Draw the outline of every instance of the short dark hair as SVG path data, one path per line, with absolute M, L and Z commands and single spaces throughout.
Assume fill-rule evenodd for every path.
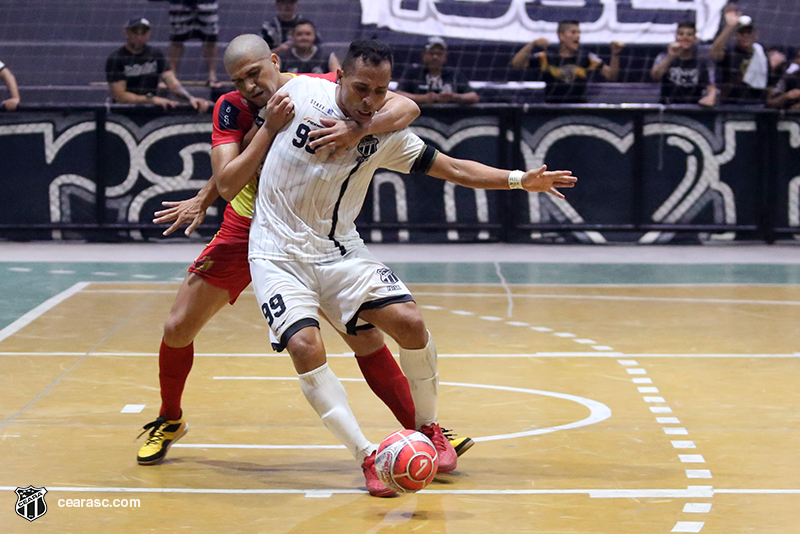
M 686 20 L 678 23 L 677 29 L 684 28 L 689 28 L 696 31 L 696 25 L 694 21 Z
M 316 34 L 316 27 L 314 23 L 310 20 L 305 18 L 300 18 L 295 24 L 293 28 L 292 29 L 292 33 L 298 26 L 303 25 L 310 25 L 314 30 Z
M 572 25 L 578 26 L 580 25 L 579 21 L 570 19 L 568 20 L 563 20 L 559 21 L 557 29 L 557 33 L 561 33 L 562 32 L 569 26 L 574 26 Z
M 387 60 L 390 64 L 390 66 L 393 70 L 393 56 L 390 47 L 385 43 L 376 39 L 359 39 L 352 42 L 346 55 L 342 63 L 342 70 L 348 73 L 352 72 L 357 59 L 361 58 L 363 62 L 374 66 L 378 66 Z

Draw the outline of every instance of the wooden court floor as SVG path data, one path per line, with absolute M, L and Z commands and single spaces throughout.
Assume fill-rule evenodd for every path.
M 270 352 L 266 327 L 250 291 L 214 319 L 197 339 L 195 364 L 183 400 L 190 431 L 159 467 L 137 466 L 138 429 L 158 414 L 157 353 L 161 326 L 174 297 L 183 266 L 160 267 L 146 275 L 137 270 L 111 276 L 109 265 L 78 268 L 67 282 L 52 282 L 52 293 L 0 332 L 0 533 L 182 532 L 345 533 L 417 532 L 462 534 L 495 532 L 640 534 L 677 532 L 790 534 L 800 532 L 800 397 L 796 392 L 800 365 L 800 283 L 755 283 L 759 274 L 710 276 L 688 265 L 667 284 L 657 265 L 643 273 L 622 265 L 601 267 L 610 273 L 603 283 L 591 283 L 600 267 L 563 266 L 568 282 L 542 283 L 518 266 L 504 266 L 507 277 L 462 273 L 482 267 L 399 267 L 421 306 L 440 353 L 440 422 L 478 443 L 461 458 L 456 472 L 438 477 L 425 492 L 386 500 L 367 496 L 359 467 L 323 426 L 302 395 L 288 357 Z M 362 380 L 353 358 L 331 328 L 323 328 L 332 367 L 344 383 L 352 407 L 368 438 L 376 443 L 399 426 Z M 46 487 L 47 514 L 31 523 L 15 514 L 15 487 Z M 70 270 L 31 264 L 6 274 L 6 292 L 20 291 L 25 279 L 47 280 L 47 271 Z M 86 500 L 107 499 L 108 507 L 86 507 Z M 125 500 L 129 507 L 113 507 L 114 499 Z

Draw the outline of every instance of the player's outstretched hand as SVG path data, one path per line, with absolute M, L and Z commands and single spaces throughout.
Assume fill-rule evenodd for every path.
M 266 119 L 263 127 L 267 128 L 273 135 L 278 132 L 294 118 L 294 105 L 288 93 L 286 92 L 276 92 L 269 100 L 266 107 Z
M 155 212 L 153 223 L 157 224 L 166 223 L 174 221 L 168 229 L 164 231 L 162 235 L 167 236 L 185 224 L 189 224 L 184 233 L 188 237 L 193 233 L 197 226 L 201 224 L 206 214 L 206 210 L 202 208 L 202 203 L 200 198 L 196 196 L 190 199 L 179 201 L 165 201 L 161 203 L 166 209 Z
M 365 134 L 365 129 L 355 121 L 351 120 L 338 120 L 322 118 L 320 122 L 325 128 L 313 130 L 309 135 L 309 138 L 314 140 L 309 143 L 310 148 L 317 152 L 334 152 L 340 149 L 347 149 L 356 145 Z
M 521 182 L 524 190 L 531 192 L 547 192 L 559 198 L 565 198 L 563 194 L 556 189 L 558 188 L 573 188 L 577 181 L 577 177 L 571 176 L 571 171 L 564 170 L 554 171 L 547 171 L 546 164 L 540 168 L 527 171 L 522 177 Z

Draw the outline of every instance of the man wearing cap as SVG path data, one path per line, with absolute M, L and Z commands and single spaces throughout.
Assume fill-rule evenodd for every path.
M 419 105 L 439 103 L 473 104 L 479 102 L 479 97 L 476 92 L 470 91 L 468 82 L 464 76 L 453 68 L 444 66 L 447 59 L 447 43 L 440 37 L 433 36 L 429 38 L 422 54 L 423 65 L 412 64 L 402 76 L 397 92 L 413 100 Z
M 714 41 L 709 54 L 720 67 L 720 80 L 721 104 L 764 105 L 766 98 L 766 90 L 768 79 L 768 59 L 763 47 L 756 40 L 757 36 L 751 17 L 742 16 L 740 11 L 729 11 L 725 13 L 726 26 Z M 731 36 L 735 36 L 735 44 L 728 48 L 727 44 Z
M 213 103 L 206 100 L 194 97 L 179 82 L 173 71 L 168 69 L 163 54 L 147 45 L 150 34 L 150 22 L 145 18 L 135 18 L 128 21 L 125 30 L 126 44 L 110 55 L 106 63 L 106 76 L 115 103 L 150 104 L 159 105 L 165 109 L 177 106 L 179 102 L 155 95 L 161 78 L 173 93 L 190 104 L 201 113 L 206 112 Z
M 397 88 L 398 93 L 409 98 L 420 105 L 429 104 L 475 104 L 481 100 L 477 92 L 469 90 L 469 82 L 460 72 L 453 68 L 443 66 L 447 60 L 447 43 L 440 37 L 429 37 L 425 49 L 422 53 L 422 65 L 415 63 L 409 66 L 403 74 Z

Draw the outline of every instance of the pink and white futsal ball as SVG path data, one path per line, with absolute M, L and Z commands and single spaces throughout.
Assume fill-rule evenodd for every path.
M 422 433 L 411 430 L 402 430 L 389 435 L 379 446 L 375 461 L 375 466 L 378 476 L 386 486 L 398 493 L 413 493 L 426 487 L 436 475 L 438 467 L 438 456 L 435 448 L 431 441 Z

